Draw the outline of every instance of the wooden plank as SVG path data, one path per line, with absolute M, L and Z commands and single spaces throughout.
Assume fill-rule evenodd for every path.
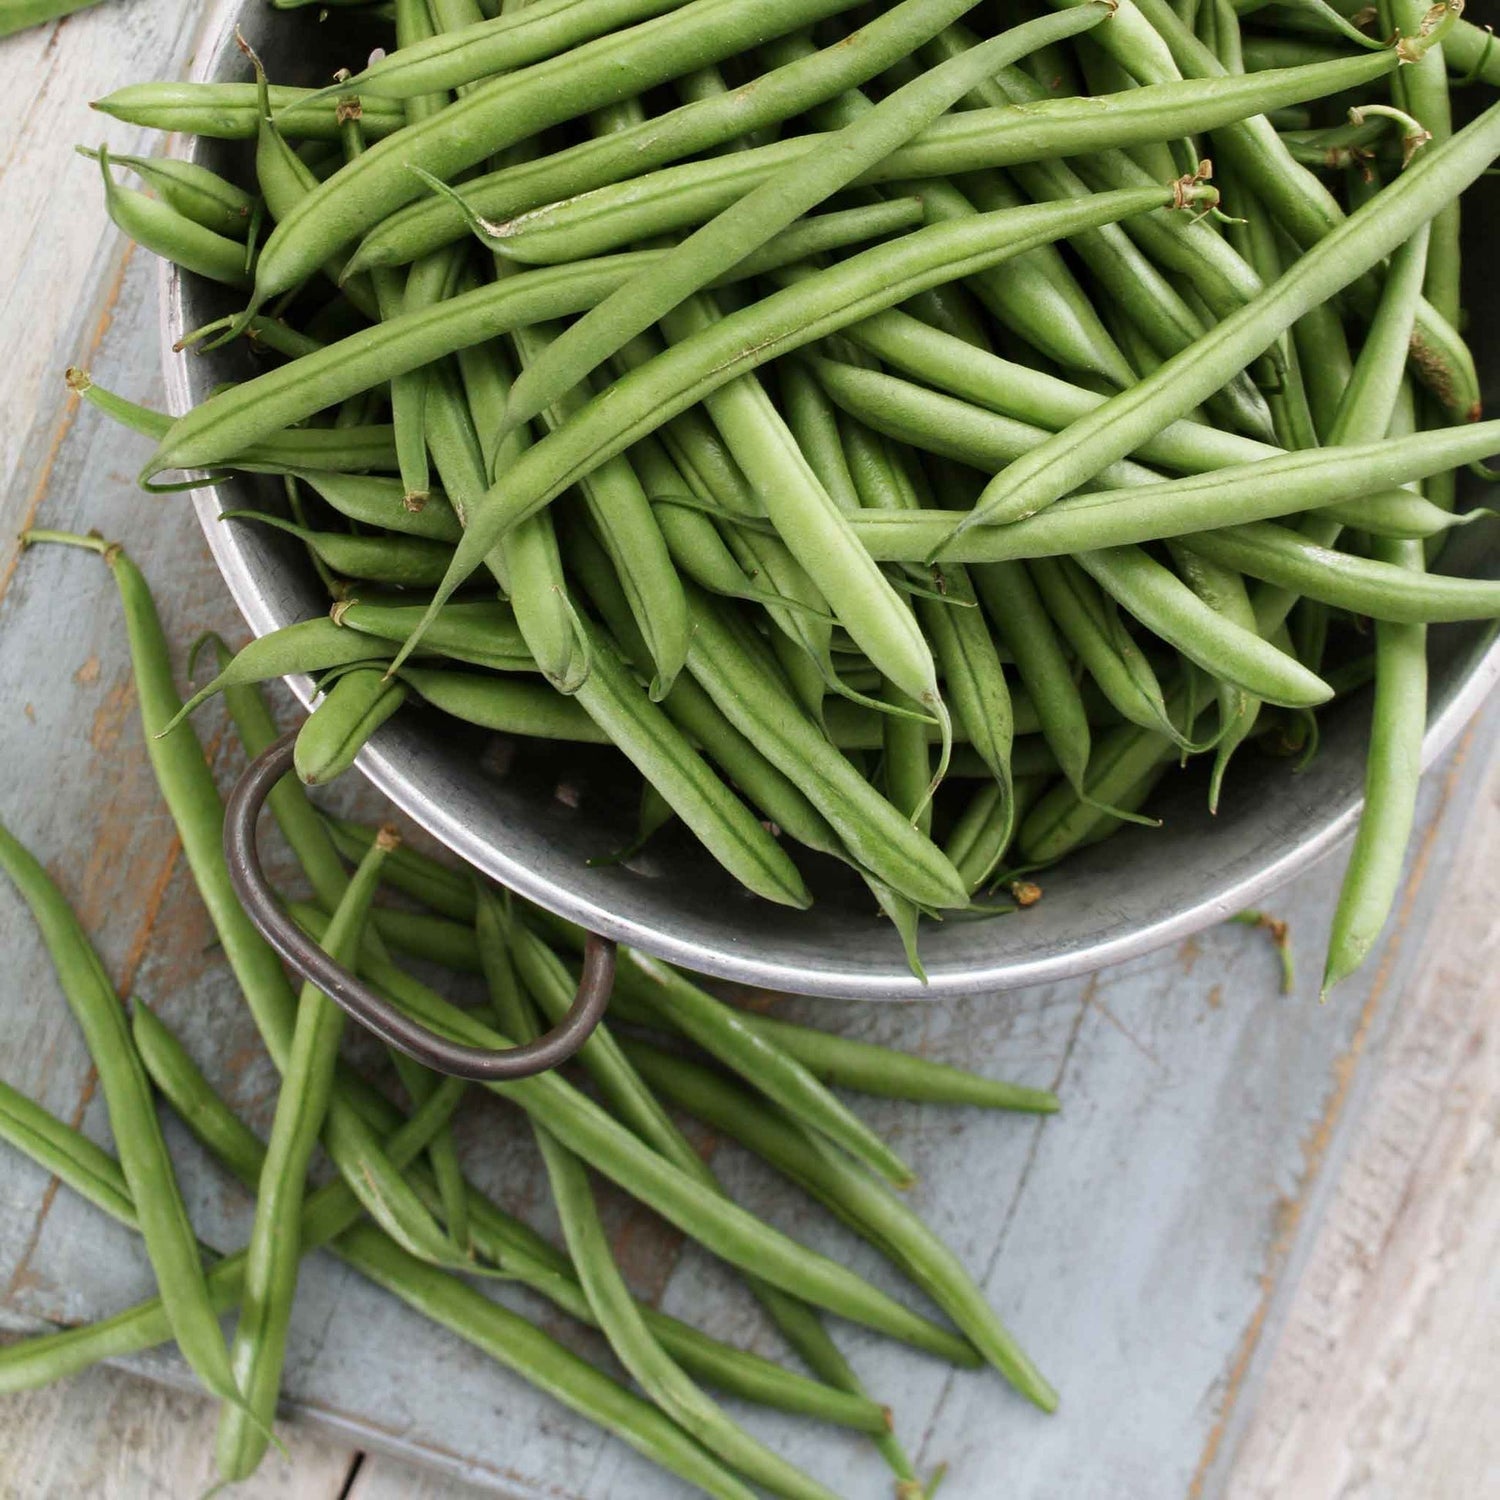
M 1426 937 L 1420 980 L 1404 998 L 1360 1129 L 1328 1209 L 1302 1265 L 1279 1335 L 1269 1346 L 1225 1475 L 1212 1488 L 1236 1500 L 1349 1494 L 1375 1481 L 1380 1492 L 1425 1500 L 1492 1493 L 1500 1482 L 1500 1435 L 1489 1418 L 1500 1365 L 1500 1133 L 1500 1035 L 1494 1023 L 1500 952 L 1500 772 L 1500 763 L 1475 801 L 1446 898 Z
M 0 1469 L 6 1500 L 53 1500 L 60 1496 L 87 1496 L 91 1500 L 140 1500 L 146 1496 L 181 1497 L 206 1495 L 217 1481 L 213 1458 L 216 1405 L 199 1394 L 163 1387 L 118 1370 L 100 1369 L 62 1385 L 6 1399 L 0 1431 Z M 350 1465 L 349 1454 L 325 1437 L 295 1428 L 282 1432 L 285 1455 L 272 1448 L 255 1476 L 234 1488 L 235 1500 L 276 1500 L 293 1494 L 300 1500 L 340 1500 Z

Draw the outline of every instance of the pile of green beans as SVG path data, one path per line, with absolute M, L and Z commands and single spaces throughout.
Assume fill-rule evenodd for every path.
M 472 1186 L 446 1127 L 470 1088 L 406 1062 L 399 1070 L 409 1114 L 340 1057 L 342 1011 L 310 984 L 297 997 L 231 895 L 221 842 L 223 812 L 209 764 L 173 686 L 169 649 L 144 577 L 121 547 L 94 537 L 33 530 L 27 543 L 60 543 L 98 554 L 119 586 L 150 758 L 191 870 L 282 1083 L 266 1144 L 235 1118 L 164 1017 L 182 998 L 165 993 L 123 1008 L 85 932 L 37 860 L 0 826 L 0 865 L 32 908 L 100 1079 L 117 1159 L 0 1081 L 0 1137 L 143 1238 L 160 1295 L 102 1321 L 0 1348 L 0 1391 L 26 1389 L 173 1338 L 223 1408 L 216 1459 L 226 1482 L 248 1477 L 270 1442 L 301 1255 L 323 1248 L 708 1495 L 749 1500 L 752 1485 L 797 1500 L 825 1500 L 835 1492 L 741 1429 L 703 1387 L 869 1435 L 911 1500 L 926 1493 L 884 1407 L 868 1393 L 823 1326 L 823 1314 L 848 1317 L 967 1369 L 988 1363 L 1044 1411 L 1058 1398 L 961 1263 L 877 1176 L 909 1189 L 914 1172 L 833 1090 L 1042 1116 L 1058 1110 L 1054 1094 L 732 1008 L 670 965 L 622 952 L 616 1013 L 633 1040 L 599 1026 L 578 1055 L 597 1092 L 593 1098 L 555 1074 L 491 1087 L 526 1112 L 544 1153 L 566 1243 L 556 1247 Z M 529 1039 L 571 1005 L 583 933 L 401 843 L 393 829 L 324 821 L 294 776 L 274 788 L 269 805 L 311 888 L 313 901 L 288 900 L 291 915 L 410 1014 L 451 1035 L 492 1047 Z M 761 1110 L 777 1167 L 885 1255 L 939 1315 L 915 1311 L 739 1208 L 673 1120 L 651 1080 L 667 1048 L 692 1075 L 694 1112 Z M 590 1171 L 605 1175 L 740 1271 L 809 1373 L 786 1369 L 638 1304 L 621 1276 L 595 1207 Z M 152 1089 L 257 1199 L 247 1248 L 206 1257 L 189 1220 L 163 1142 Z M 519 1281 L 604 1336 L 645 1395 L 637 1396 L 464 1280 L 496 1276 Z M 266 703 L 219 644 L 226 705 L 247 752 L 259 753 L 277 734 Z M 396 953 L 487 977 L 491 1016 L 455 1008 L 393 960 Z M 318 710 L 308 755 L 348 738 L 349 717 Z M 349 606 L 370 631 L 401 625 L 401 608 Z M 308 1171 L 320 1142 L 336 1175 L 314 1189 Z M 383 675 L 357 666 L 331 688 L 329 703 L 351 682 Z M 237 1308 L 233 1339 L 227 1350 L 217 1320 Z
M 111 216 L 135 239 L 244 303 L 194 343 L 249 337 L 260 368 L 173 420 L 133 407 L 75 373 L 75 389 L 153 440 L 144 483 L 237 470 L 278 476 L 262 504 L 225 512 L 225 525 L 271 525 L 300 541 L 329 593 L 330 614 L 254 642 L 201 694 L 290 673 L 328 674 L 296 760 L 305 782 L 338 775 L 385 719 L 414 698 L 493 734 L 615 747 L 641 839 L 691 837 L 757 897 L 804 908 L 817 861 L 842 861 L 864 880 L 919 971 L 922 922 L 950 911 L 1007 907 L 1011 878 L 1140 821 L 1175 757 L 1218 807 L 1241 756 L 1274 752 L 1287 714 L 1320 710 L 1375 624 L 1367 809 L 1328 958 L 1326 986 L 1354 971 L 1384 927 L 1410 819 L 1427 690 L 1416 661 L 1426 625 L 1500 617 L 1500 583 L 1437 571 L 1449 532 L 1490 512 L 1458 506 L 1455 474 L 1500 450 L 1460 328 L 1459 201 L 1500 153 L 1500 60 L 1454 9 L 1390 0 L 1376 8 L 922 0 L 535 0 L 484 11 L 471 0 L 397 0 L 391 45 L 337 77 L 131 86 L 97 105 L 131 124 L 250 143 L 234 181 L 182 161 L 96 152 Z M 1457 127 L 1449 74 L 1478 85 Z

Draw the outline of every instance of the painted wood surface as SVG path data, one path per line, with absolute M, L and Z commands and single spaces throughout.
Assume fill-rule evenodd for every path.
M 1340 861 L 1329 861 L 1280 895 L 1304 974 L 1295 997 L 1278 996 L 1275 958 L 1260 935 L 1231 927 L 1081 982 L 922 1008 L 816 1007 L 819 1022 L 1060 1090 L 1065 1113 L 1046 1123 L 890 1104 L 861 1107 L 922 1172 L 912 1200 L 968 1264 L 1065 1394 L 1060 1416 L 1042 1419 L 984 1375 L 960 1375 L 842 1328 L 839 1338 L 927 1467 L 947 1460 L 955 1500 L 1226 1495 L 1482 1494 L 1496 1454 L 1477 1411 L 1500 1371 L 1495 1339 L 1494 1043 L 1483 1028 L 1494 999 L 1497 716 L 1493 708 L 1426 786 L 1411 878 L 1390 939 L 1363 976 L 1320 1010 L 1314 983 Z M 96 557 L 49 547 L 20 558 L 11 539 L 24 523 L 99 530 L 126 542 L 154 585 L 172 639 L 184 646 L 204 628 L 242 633 L 195 525 L 179 503 L 133 487 L 144 446 L 63 397 L 62 367 L 82 363 L 123 394 L 159 404 L 154 268 L 127 252 L 103 217 L 94 169 L 71 153 L 76 140 L 138 146 L 137 134 L 88 113 L 84 101 L 129 79 L 176 74 L 191 53 L 199 9 L 176 0 L 125 0 L 0 44 L 1 404 L 0 816 L 43 857 L 82 913 L 118 986 L 160 1008 L 221 1087 L 264 1128 L 275 1080 L 213 947 L 144 758 L 113 585 Z M 321 1256 L 304 1275 L 287 1378 L 297 1421 L 290 1456 L 240 1493 L 340 1495 L 354 1449 L 402 1455 L 503 1494 L 621 1500 L 678 1493 L 640 1460 Z M 3 1402 L 0 1486 L 16 1495 L 196 1493 L 208 1477 L 212 1416 L 192 1397 L 100 1371 L 68 1388 Z M 0 1158 L 0 1328 L 19 1333 L 100 1316 L 145 1295 L 150 1282 L 136 1244 L 9 1153 Z M 9 977 L 0 999 L 0 1074 L 106 1143 L 109 1136 L 82 1047 L 18 902 L 0 891 L 0 937 Z M 611 1221 L 636 1286 L 673 1311 L 774 1354 L 777 1344 L 722 1267 L 613 1199 Z M 475 1175 L 546 1232 L 555 1231 L 522 1120 L 490 1097 L 466 1114 L 460 1144 Z M 712 1153 L 734 1192 L 757 1211 L 894 1288 L 873 1255 L 735 1150 Z M 856 1441 L 747 1411 L 746 1423 L 850 1496 L 888 1494 L 886 1474 Z M 246 1199 L 168 1124 L 196 1223 L 211 1244 L 243 1241 Z M 411 1469 L 375 1455 L 351 1481 L 362 1500 L 418 1493 Z M 530 1298 L 496 1292 L 593 1357 L 600 1347 Z M 130 1367 L 170 1386 L 184 1377 L 174 1356 L 158 1352 Z M 227 779 L 238 761 L 212 712 L 200 721 Z M 419 1493 L 459 1494 L 456 1482 L 433 1478 Z

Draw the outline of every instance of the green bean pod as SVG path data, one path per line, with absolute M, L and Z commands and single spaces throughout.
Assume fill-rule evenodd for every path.
M 444 181 L 552 124 L 559 124 L 619 99 L 633 97 L 692 68 L 733 55 L 763 40 L 848 8 L 850 0 L 781 0 L 749 10 L 734 0 L 693 0 L 670 14 L 594 40 L 563 55 L 481 85 L 438 115 L 408 126 L 398 141 L 380 142 L 336 173 L 279 225 L 263 249 L 257 271 L 255 299 L 261 302 L 301 282 L 326 257 L 362 235 L 389 213 L 424 193 L 423 181 L 410 169 L 415 165 Z
M 180 214 L 206 229 L 230 238 L 244 240 L 249 232 L 255 200 L 253 196 L 218 174 L 196 163 L 172 156 L 145 157 L 112 153 L 109 158 L 114 164 L 127 167 L 156 191 L 164 203 Z M 90 159 L 98 159 L 98 152 L 85 147 L 76 147 L 80 154 Z
M 607 360 L 618 349 L 787 226 L 884 159 L 963 97 L 978 81 L 1041 44 L 1082 32 L 1112 13 L 1105 5 L 1087 5 L 1013 28 L 971 52 L 952 58 L 892 93 L 828 140 L 822 152 L 777 171 L 670 251 L 661 268 L 628 282 L 567 329 L 522 377 L 513 390 L 507 419 L 516 424 L 529 419 Z M 970 8 L 970 0 L 937 0 L 929 9 L 936 30 Z
M 231 1404 L 221 1411 L 216 1446 L 219 1472 L 230 1483 L 252 1474 L 265 1451 L 276 1408 L 300 1255 L 298 1232 L 308 1167 L 328 1110 L 345 1013 L 310 982 L 302 987 L 290 1054 L 257 1187 L 256 1210 L 248 1247 L 241 1310 L 230 1352 L 234 1373 L 250 1414 Z M 398 842 L 392 830 L 383 830 L 360 865 L 331 919 L 323 946 L 338 962 L 349 963 L 354 955 L 385 855 Z
M 92 103 L 90 107 L 126 123 L 165 132 L 229 140 L 254 140 L 262 117 L 254 83 L 161 82 L 127 85 Z M 271 85 L 269 98 L 279 132 L 292 139 L 337 141 L 340 130 L 336 100 L 311 89 Z M 371 139 L 391 135 L 407 123 L 401 105 L 375 97 L 364 103 L 361 124 Z
M 1184 415 L 1196 402 L 1264 350 L 1305 311 L 1337 293 L 1401 243 L 1436 210 L 1454 198 L 1486 168 L 1500 149 L 1500 106 L 1494 107 L 1446 144 L 1423 154 L 1403 176 L 1309 250 L 1255 301 L 1219 324 L 1213 334 L 1166 362 L 1154 375 L 1063 430 L 996 478 L 958 530 L 983 521 L 1022 520 L 1094 476 L 1104 464 L 1132 450 L 1140 436 Z
M 580 1414 L 614 1432 L 649 1459 L 695 1485 L 713 1472 L 695 1443 L 651 1407 L 513 1313 L 458 1280 L 406 1254 L 372 1226 L 353 1226 L 356 1210 L 344 1184 L 334 1184 L 309 1196 L 298 1238 L 304 1251 L 337 1239 L 335 1252 L 357 1271 Z M 20 1390 L 74 1373 L 100 1360 L 138 1351 L 166 1341 L 172 1333 L 159 1298 L 99 1323 L 10 1345 L 0 1353 L 0 1389 Z M 202 1076 L 179 1049 L 178 1066 L 154 1077 L 175 1108 L 244 1181 L 254 1182 L 265 1152 L 257 1139 L 213 1096 Z M 393 1159 L 404 1163 L 417 1154 L 456 1096 L 451 1091 L 417 1112 L 388 1144 Z M 215 1309 L 227 1312 L 239 1298 L 247 1261 L 243 1252 L 225 1258 L 206 1274 Z M 100 1179 L 108 1189 L 124 1186 L 117 1166 L 112 1173 L 101 1170 Z M 87 1193 L 92 1185 L 73 1172 L 68 1185 Z M 500 1215 L 492 1208 L 487 1221 L 492 1229 Z M 781 1371 L 788 1385 L 800 1378 Z
M 613 561 L 648 649 L 654 672 L 650 694 L 657 702 L 666 695 L 685 664 L 690 624 L 686 600 L 650 501 L 628 459 L 622 454 L 597 467 L 582 483 L 581 490 L 601 539 Z M 556 342 L 542 329 L 525 329 L 513 335 L 523 363 L 521 377 L 511 387 L 506 419 L 527 372 L 546 358 Z M 550 430 L 562 425 L 586 402 L 588 386 L 578 389 L 564 388 L 547 403 L 546 421 Z
M 440 474 L 458 499 L 459 512 L 466 517 L 480 501 L 493 475 L 516 460 L 529 439 L 522 430 L 497 439 L 510 376 L 494 347 L 475 347 L 459 354 L 461 388 L 441 367 L 433 373 L 428 392 L 428 432 Z M 561 693 L 572 693 L 590 670 L 588 653 L 573 612 L 550 517 L 539 516 L 504 536 L 485 562 L 509 599 L 522 639 L 547 681 Z
M 772 1107 L 764 1106 L 735 1085 L 682 1058 L 670 1058 L 634 1042 L 626 1048 L 632 1060 L 653 1087 L 717 1129 L 724 1131 L 767 1159 L 858 1232 L 867 1236 L 952 1317 L 990 1361 L 1020 1392 L 1046 1412 L 1056 1408 L 1056 1394 L 1002 1324 L 960 1262 L 905 1205 L 865 1175 L 851 1168 Z
M 118 1163 L 106 1151 L 4 1082 L 0 1082 L 0 1137 L 105 1212 L 134 1230 L 140 1227 L 128 1185 Z M 137 1003 L 133 1012 L 138 1015 L 146 1009 Z
M 1209 607 L 1167 569 L 1141 549 L 1126 547 L 1080 552 L 1077 563 L 1139 621 L 1209 673 L 1233 683 L 1266 702 L 1312 707 L 1333 697 L 1332 689 L 1315 674 L 1259 636 Z M 1493 587 L 1500 600 L 1500 583 Z
M 837 1263 L 808 1250 L 724 1199 L 704 1192 L 701 1185 L 643 1143 L 555 1073 L 489 1086 L 539 1120 L 568 1148 L 731 1263 L 799 1297 L 961 1363 L 973 1363 L 964 1341 L 900 1306 Z M 360 956 L 360 972 L 414 1016 L 467 1043 L 489 1047 L 512 1045 L 504 1036 L 391 965 L 372 959 L 367 948 Z M 321 918 L 308 925 L 316 937 L 324 924 Z
M 576 700 L 561 695 L 543 683 L 424 668 L 403 667 L 400 680 L 410 684 L 428 703 L 468 723 L 506 734 L 579 743 L 609 744 L 608 737 Z
M 37 859 L 0 825 L 0 864 L 29 906 L 52 959 L 67 1002 L 81 1030 L 98 1077 L 123 1170 L 161 1295 L 171 1335 L 206 1388 L 221 1400 L 244 1406 L 205 1281 L 199 1250 L 151 1098 L 149 1083 L 133 1046 L 126 1014 L 79 922 Z
M 193 220 L 168 203 L 118 184 L 110 170 L 110 156 L 102 144 L 97 154 L 105 189 L 106 208 L 111 219 L 124 234 L 150 251 L 185 269 L 234 288 L 250 285 L 244 245 Z
M 1417 574 L 1376 558 L 1363 558 L 1318 545 L 1292 530 L 1265 521 L 1187 537 L 1182 544 L 1224 566 L 1309 598 L 1374 619 L 1406 625 L 1488 619 L 1500 616 L 1500 581 Z
M 671 1025 L 775 1102 L 806 1129 L 824 1136 L 897 1187 L 908 1188 L 916 1181 L 913 1171 L 892 1149 L 827 1092 L 822 1083 L 793 1056 L 743 1024 L 740 1014 L 721 1003 L 674 969 L 646 955 L 626 949 L 617 968 L 617 988 L 621 994 L 644 1005 L 653 1017 L 669 1019 Z
M 401 587 L 430 587 L 442 581 L 454 551 L 451 546 L 419 536 L 401 535 L 381 536 L 315 531 L 284 518 L 257 511 L 235 510 L 221 512 L 220 521 L 246 521 L 267 525 L 298 538 L 337 575 Z
M 1122 626 L 1111 600 L 1096 591 L 1087 574 L 1069 558 L 1034 559 L 1028 566 L 1030 576 L 1059 631 L 1072 648 L 1080 664 L 1126 721 L 1175 737 L 1176 731 L 1167 714 L 1162 689 L 1150 664 L 1137 643 Z
M 456 545 L 463 530 L 450 502 L 441 490 L 430 489 L 419 503 L 411 500 L 401 481 L 379 476 L 346 474 L 302 469 L 293 476 L 306 484 L 336 511 L 349 519 L 389 531 Z
M 1261 75 L 1254 79 L 1175 82 L 1084 99 L 1054 98 L 1023 108 L 986 108 L 943 117 L 864 176 L 864 181 L 908 184 L 916 178 L 943 177 L 994 167 L 1090 152 L 1135 142 L 1169 140 L 1253 113 L 1270 103 L 1303 101 L 1363 85 L 1393 68 L 1393 59 L 1367 57 Z M 716 132 L 677 131 L 675 116 L 648 126 L 505 169 L 465 185 L 462 196 L 472 213 L 497 221 L 598 188 L 695 152 L 727 137 Z M 468 224 L 463 211 L 446 197 L 412 203 L 371 228 L 350 263 L 357 268 L 405 262 L 464 235 Z M 748 187 L 788 162 L 818 152 L 825 137 L 794 136 L 714 164 L 690 163 L 661 173 L 663 183 L 700 186 L 721 171 Z M 773 80 L 792 85 L 792 66 L 762 77 L 726 99 L 773 106 L 782 95 L 765 85 Z M 850 65 L 864 57 L 851 37 L 822 53 L 853 82 L 863 81 Z M 866 28 L 897 17 L 898 6 Z
M 299 730 L 295 746 L 294 765 L 299 779 L 308 786 L 332 780 L 349 768 L 376 729 L 395 712 L 406 698 L 403 682 L 389 678 L 381 668 L 356 667 L 341 675 Z
M 782 772 L 800 785 L 859 862 L 888 884 L 924 904 L 942 907 L 966 905 L 968 896 L 942 852 L 889 805 L 819 733 L 809 719 L 776 711 L 771 679 L 725 623 L 709 600 L 690 591 L 696 625 L 688 668 L 726 716 Z

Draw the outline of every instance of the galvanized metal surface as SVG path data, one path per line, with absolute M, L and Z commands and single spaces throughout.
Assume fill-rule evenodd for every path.
M 1224 927 L 1085 979 L 912 1008 L 797 1003 L 798 1013 L 1001 1075 L 1059 1087 L 1065 1113 L 1045 1123 L 894 1105 L 860 1106 L 920 1168 L 915 1203 L 986 1283 L 995 1302 L 1064 1391 L 1064 1410 L 1050 1421 L 1028 1411 L 988 1375 L 958 1375 L 840 1327 L 839 1338 L 927 1464 L 948 1459 L 957 1500 L 1110 1500 L 1224 1494 L 1229 1460 L 1266 1402 L 1271 1354 L 1312 1271 L 1311 1249 L 1368 1096 L 1378 1090 L 1400 999 L 1417 984 L 1424 936 L 1454 896 L 1446 877 L 1476 805 L 1494 797 L 1497 715 L 1493 708 L 1427 783 L 1409 886 L 1388 943 L 1366 974 L 1322 1010 L 1313 994 L 1338 861 L 1316 866 L 1271 903 L 1292 920 L 1303 976 L 1295 998 L 1277 996 L 1275 959 L 1259 934 Z M 96 934 L 113 978 L 166 1015 L 219 1085 L 263 1128 L 275 1085 L 183 870 L 144 758 L 113 585 L 95 557 L 48 548 L 18 559 L 9 542 L 0 558 L 0 817 L 43 856 Z M 92 12 L 68 79 L 77 111 L 49 114 L 45 182 L 58 213 L 0 249 L 18 259 L 0 329 L 17 358 L 0 383 L 24 427 L 7 431 L 3 536 L 29 522 L 102 531 L 125 540 L 155 586 L 173 640 L 185 643 L 206 626 L 243 634 L 183 499 L 144 497 L 131 481 L 146 446 L 64 400 L 39 397 L 30 372 L 84 362 L 126 395 L 160 404 L 153 269 L 125 253 L 102 219 L 91 169 L 68 158 L 65 142 L 99 134 L 81 100 L 125 79 L 164 73 L 191 49 L 191 10 L 155 4 Z M 352 1442 L 412 1456 L 510 1496 L 640 1500 L 678 1493 L 633 1456 L 321 1256 L 305 1274 L 288 1377 L 294 1406 Z M 0 1326 L 17 1332 L 109 1314 L 144 1294 L 150 1284 L 136 1244 L 6 1150 L 0 1156 Z M 0 890 L 0 935 L 9 977 L 0 998 L 0 1074 L 106 1143 L 109 1137 L 81 1044 L 19 902 Z M 775 1342 L 720 1268 L 643 1213 L 610 1203 L 617 1244 L 636 1287 L 713 1330 L 775 1352 Z M 486 1099 L 465 1117 L 465 1161 L 516 1210 L 554 1232 L 522 1120 Z M 712 1158 L 745 1203 L 892 1286 L 872 1257 L 786 1188 L 727 1147 Z M 862 1447 L 821 1430 L 746 1413 L 747 1421 L 851 1497 L 887 1495 L 887 1478 Z M 217 1245 L 243 1241 L 246 1199 L 170 1124 L 170 1136 L 199 1229 Z M 0 52 L 0 94 L 14 102 L 46 57 Z M 530 1300 L 491 1289 L 594 1356 L 600 1347 Z M 213 712 L 202 719 L 227 779 L 238 763 Z M 162 1381 L 183 1378 L 175 1358 L 155 1354 L 132 1367 Z

